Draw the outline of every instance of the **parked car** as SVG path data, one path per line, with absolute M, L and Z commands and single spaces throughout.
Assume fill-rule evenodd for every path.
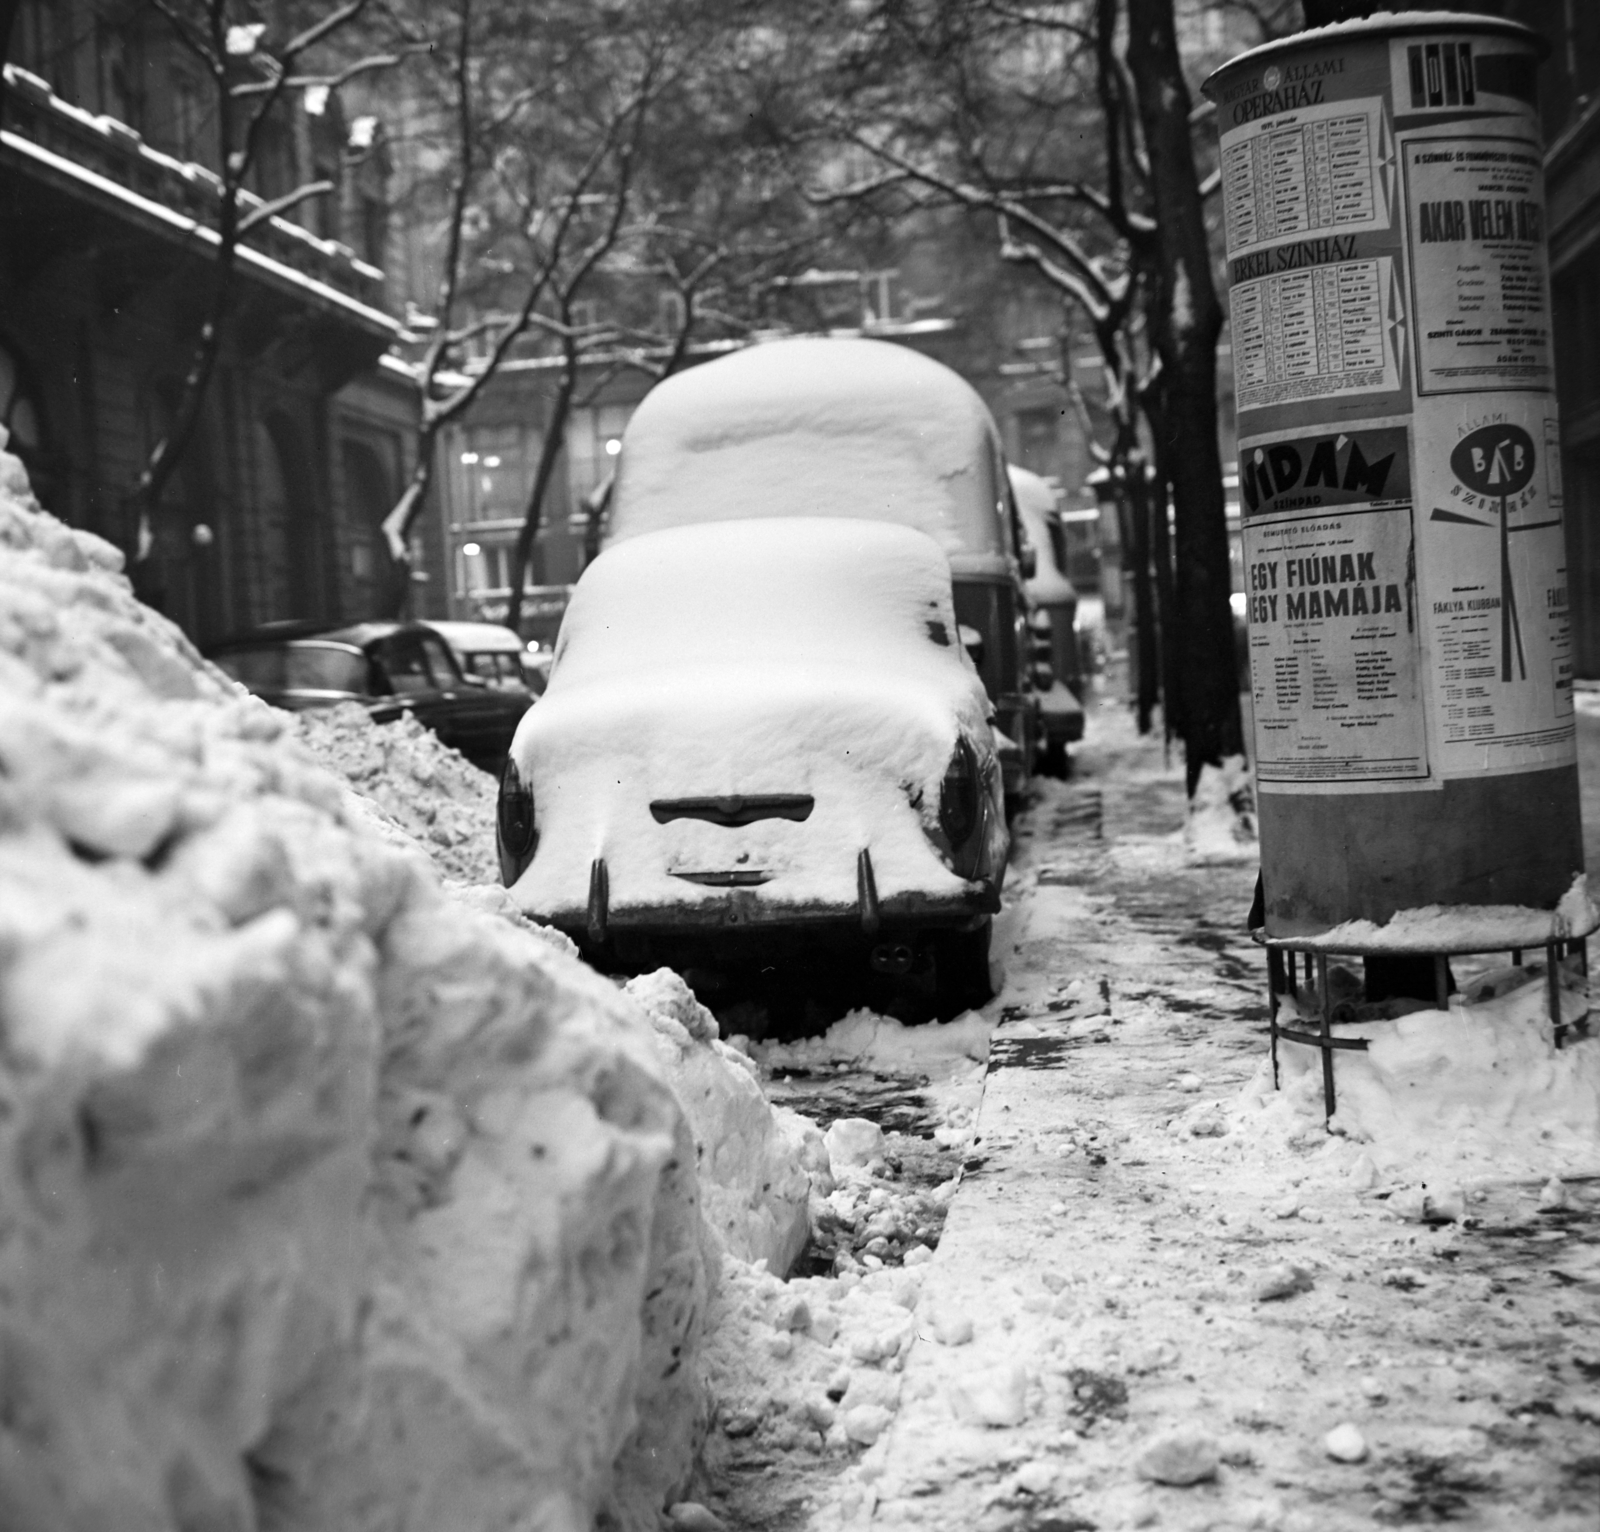
M 548 663 L 542 663 L 535 649 L 503 625 L 488 622 L 433 620 L 428 619 L 423 624 L 445 639 L 465 677 L 512 693 L 537 696 L 542 693 L 548 676 Z
M 275 706 L 295 711 L 353 701 L 366 707 L 376 722 L 390 722 L 404 715 L 413 716 L 448 745 L 486 769 L 498 770 L 531 697 L 467 681 L 442 636 L 422 623 L 368 622 L 328 630 L 309 623 L 273 624 L 212 646 L 207 655 L 226 673 Z
M 667 963 L 689 972 L 786 974 L 815 953 L 927 988 L 947 1016 L 987 998 L 990 918 L 998 908 L 1008 843 L 999 772 L 983 682 L 958 641 L 947 560 L 934 540 L 911 528 L 840 517 L 725 520 L 628 536 L 603 551 L 581 577 L 561 631 L 547 694 L 520 722 L 502 781 L 497 832 L 502 876 L 523 911 L 568 933 L 598 967 L 635 972 Z
M 1058 560 L 1057 492 L 1045 479 L 1029 471 L 1010 464 L 1008 473 L 1018 512 L 1026 534 L 1035 551 L 1034 572 L 1025 585 L 1030 604 L 1030 629 L 1034 637 L 1035 685 L 1039 695 L 1043 769 L 1057 776 L 1066 776 L 1068 766 L 1067 747 L 1083 738 L 1085 718 L 1081 699 L 1083 682 L 1076 622 L 1078 595 Z
M 922 530 L 945 552 L 953 581 L 955 609 L 990 697 L 1008 799 L 1018 799 L 1031 772 L 1038 728 L 1026 623 L 1024 542 L 1010 491 L 998 430 L 980 396 L 951 369 L 901 345 L 855 338 L 795 338 L 755 345 L 668 378 L 645 397 L 624 430 L 605 534 L 605 546 L 669 527 L 752 517 L 828 516 L 890 521 Z

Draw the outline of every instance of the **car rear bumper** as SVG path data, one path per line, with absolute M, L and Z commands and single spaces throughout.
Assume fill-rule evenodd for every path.
M 586 946 L 601 946 L 614 937 L 756 936 L 789 931 L 821 938 L 885 939 L 918 931 L 969 929 L 1000 909 L 999 886 L 973 880 L 951 895 L 911 891 L 878 898 L 871 886 L 870 871 L 858 884 L 857 898 L 798 901 L 764 896 L 760 887 L 736 887 L 681 902 L 612 902 L 603 863 L 596 862 L 587 906 L 527 911 L 531 918 L 556 926 Z

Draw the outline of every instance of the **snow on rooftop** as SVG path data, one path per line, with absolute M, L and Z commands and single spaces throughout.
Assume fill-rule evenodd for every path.
M 648 394 L 627 424 L 610 513 L 610 539 L 616 541 L 689 521 L 718 521 L 757 516 L 819 515 L 897 521 L 928 533 L 947 553 L 1003 555 L 1007 548 L 1000 508 L 999 443 L 991 415 L 974 389 L 950 369 L 906 347 L 869 339 L 806 337 L 749 347 L 668 378 Z

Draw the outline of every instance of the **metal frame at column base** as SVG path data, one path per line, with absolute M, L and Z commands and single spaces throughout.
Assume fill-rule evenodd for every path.
M 1398 944 L 1365 951 L 1329 946 L 1317 937 L 1274 939 L 1259 929 L 1251 931 L 1252 938 L 1267 949 L 1269 992 L 1269 1028 L 1274 1087 L 1280 1088 L 1278 1045 L 1280 1037 L 1321 1050 L 1325 1115 L 1331 1120 L 1337 1108 L 1332 1054 L 1337 1050 L 1367 1051 L 1368 1039 L 1337 1036 L 1333 1032 L 1333 1002 L 1328 983 L 1329 957 L 1430 956 L 1434 964 L 1435 999 L 1438 1010 L 1449 1012 L 1449 957 L 1508 951 L 1513 965 L 1521 967 L 1524 947 L 1478 944 L 1454 946 L 1442 951 L 1431 948 L 1411 948 Z M 1543 942 L 1546 960 L 1546 1001 L 1558 1049 L 1569 1033 L 1586 1030 L 1589 1011 L 1569 1022 L 1562 1018 L 1559 963 L 1576 952 L 1586 978 L 1589 972 L 1587 934 Z M 1278 1020 L 1281 997 L 1298 994 L 1297 967 L 1303 954 L 1309 983 L 1315 959 L 1316 990 L 1320 1000 L 1320 1028 L 1318 1033 L 1281 1025 Z

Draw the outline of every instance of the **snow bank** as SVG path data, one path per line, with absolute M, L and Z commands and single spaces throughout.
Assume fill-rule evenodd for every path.
M 1259 848 L 1253 784 L 1244 756 L 1230 756 L 1220 766 L 1204 765 L 1188 805 L 1183 836 L 1187 861 L 1201 865 L 1253 861 L 1259 854 Z
M 354 703 L 293 714 L 295 733 L 318 760 L 343 775 L 353 788 L 425 849 L 446 878 L 468 885 L 496 884 L 500 880 L 494 840 L 497 781 L 438 740 L 438 736 L 408 716 L 389 724 L 374 725 L 365 709 Z
M 809 1204 L 813 1177 L 806 1168 L 809 1161 L 824 1193 L 833 1189 L 819 1130 L 791 1112 L 781 1121 L 767 1101 L 748 1057 L 719 1040 L 716 1020 L 673 970 L 662 969 L 629 981 L 624 989 L 649 1015 L 666 1073 L 687 1114 L 693 1132 L 704 1216 L 727 1253 L 746 1262 L 761 1261 L 780 1277 L 789 1271 L 810 1236 Z
M 997 478 L 1001 452 L 992 418 L 978 393 L 947 366 L 896 344 L 852 338 L 795 338 L 755 346 L 677 374 L 652 389 L 631 418 L 623 437 L 607 535 L 612 542 L 692 522 L 717 522 L 751 517 L 828 516 L 899 522 L 929 534 L 947 554 L 1004 558 L 1006 546 L 998 506 L 1004 491 Z
M 621 1528 L 650 1528 L 685 1476 L 706 1413 L 696 1360 L 709 1286 L 689 1124 L 664 1078 L 649 1022 L 616 989 L 509 921 L 444 895 L 421 854 L 296 744 L 293 725 L 203 665 L 176 629 L 134 602 L 111 548 L 32 509 L 14 460 L 0 455 L 0 1320 L 5 1406 L 0 1412 L 0 1525 L 8 1529 L 529 1525 L 581 1532 L 602 1514 Z
M 988 705 L 980 681 L 957 640 L 948 565 L 930 539 L 904 527 L 820 517 L 678 528 L 610 547 L 582 576 L 567 612 L 548 691 L 519 727 L 512 752 L 534 793 L 539 848 L 514 890 L 518 905 L 542 918 L 582 921 L 594 858 L 606 859 L 612 908 L 724 904 L 728 890 L 690 881 L 696 875 L 733 873 L 762 882 L 761 905 L 855 904 L 857 854 L 869 848 L 880 898 L 922 894 L 960 900 L 967 885 L 940 860 L 932 840 L 941 785 L 959 734 L 986 739 Z M 649 806 L 658 799 L 810 794 L 815 806 L 803 822 L 771 817 L 736 829 L 687 816 L 658 824 Z M 993 835 L 1004 835 L 996 796 Z
M 1367 1051 L 1343 1051 L 1335 1058 L 1337 1109 L 1333 1129 L 1367 1148 L 1379 1171 L 1394 1174 L 1447 1173 L 1465 1179 L 1517 1179 L 1600 1172 L 1600 1038 L 1580 1039 L 1557 1049 L 1542 964 L 1488 973 L 1446 1010 L 1420 1009 L 1392 1020 L 1341 1024 L 1339 1034 L 1369 1038 Z M 1280 1042 L 1282 1084 L 1298 1109 L 1321 1112 L 1321 1064 L 1315 1048 Z M 1582 977 L 1563 974 L 1562 1015 L 1574 1021 L 1587 1011 Z
M 1600 1039 L 1575 1028 L 1557 1047 L 1542 964 L 1494 970 L 1475 980 L 1443 1011 L 1415 1002 L 1386 1002 L 1389 1018 L 1339 1022 L 1337 1035 L 1368 1038 L 1367 1051 L 1341 1050 L 1334 1057 L 1337 1109 L 1326 1140 L 1320 1050 L 1283 1039 L 1278 1044 L 1280 1089 L 1274 1089 L 1271 1062 L 1265 1059 L 1233 1100 L 1201 1100 L 1173 1121 L 1171 1131 L 1277 1155 L 1320 1139 L 1349 1177 L 1352 1191 L 1388 1193 L 1419 1182 L 1435 1188 L 1600 1174 Z M 1580 974 L 1562 973 L 1562 1015 L 1573 1024 L 1587 1011 L 1586 983 Z M 1285 1025 L 1318 1028 L 1315 996 L 1303 996 L 1305 1014 L 1288 998 L 1280 1014 Z

